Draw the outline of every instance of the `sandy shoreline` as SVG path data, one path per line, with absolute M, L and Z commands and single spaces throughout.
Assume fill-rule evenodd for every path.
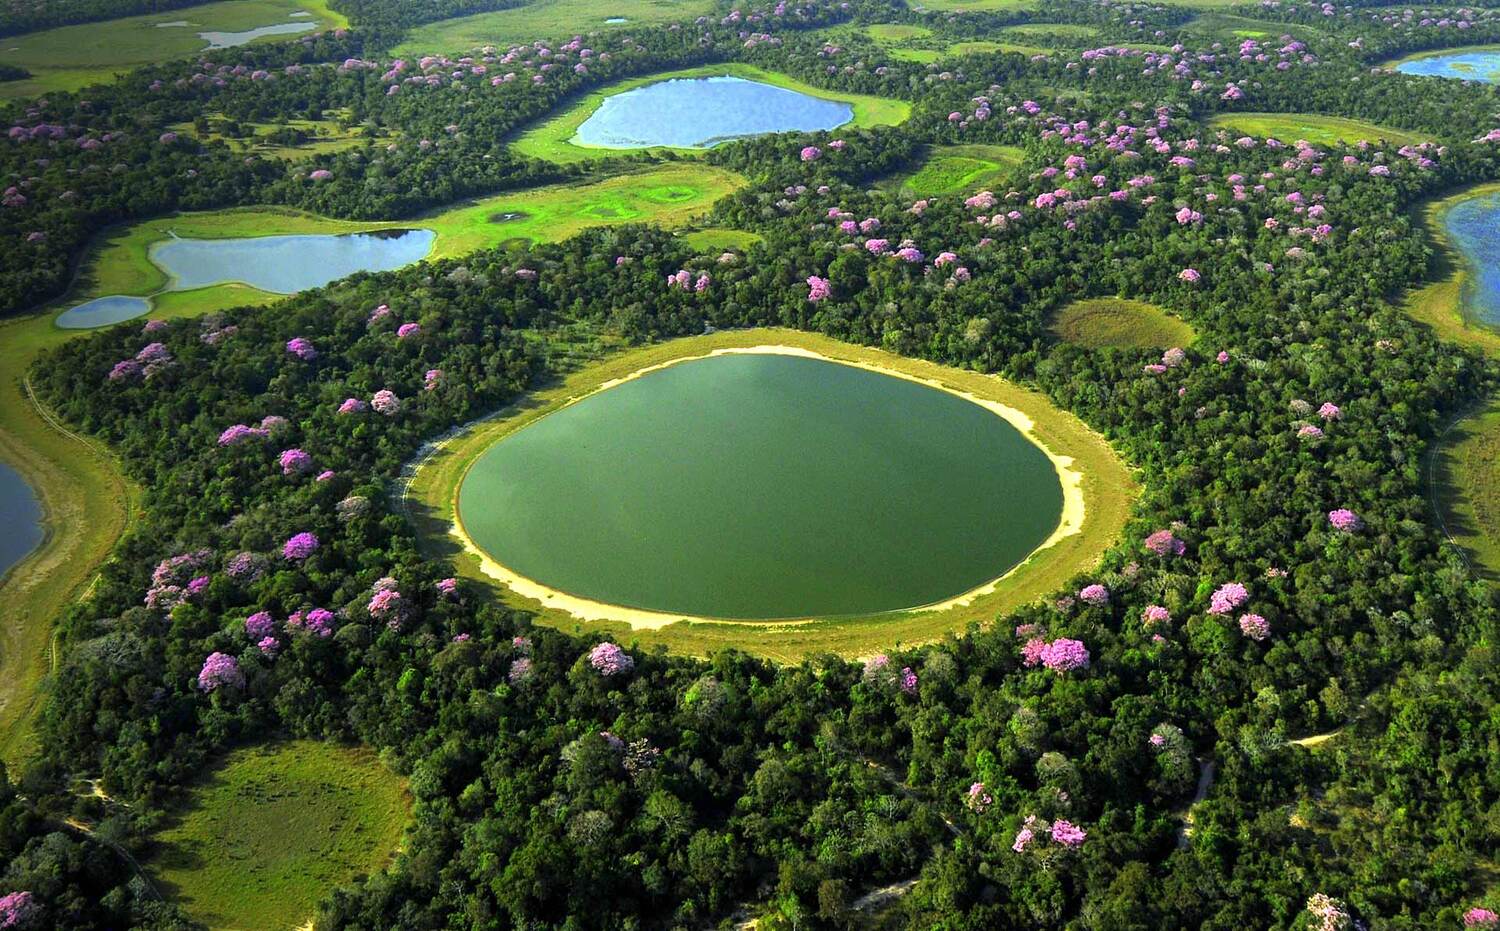
M 676 358 L 648 366 L 603 383 L 556 406 L 548 415 L 618 385 L 679 363 L 723 355 L 756 354 L 796 356 L 852 366 L 941 390 L 977 405 L 1003 419 L 1043 452 L 1053 465 L 1064 497 L 1058 525 L 1047 539 L 1004 574 L 942 602 L 891 610 L 881 614 L 902 615 L 944 611 L 969 605 L 977 598 L 990 593 L 1002 582 L 1060 541 L 1081 532 L 1084 520 L 1083 474 L 1073 469 L 1074 458 L 1059 455 L 1045 445 L 1036 434 L 1034 419 L 1016 408 L 954 388 L 938 381 L 872 363 L 835 357 L 799 347 L 769 344 L 746 347 L 727 347 Z M 678 622 L 735 624 L 758 627 L 797 627 L 817 619 L 729 619 L 653 611 L 610 604 L 563 592 L 524 576 L 500 563 L 475 543 L 461 523 L 455 489 L 454 518 L 449 531 L 467 551 L 479 559 L 480 571 L 522 597 L 568 614 L 581 621 L 615 621 L 627 623 L 632 630 L 657 630 Z

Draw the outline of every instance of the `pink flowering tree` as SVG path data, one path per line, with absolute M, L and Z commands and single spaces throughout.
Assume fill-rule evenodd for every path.
M 1211 602 L 1208 613 L 1216 615 L 1226 615 L 1245 604 L 1249 598 L 1249 590 L 1240 582 L 1228 582 L 1221 586 L 1212 593 Z
M 606 641 L 595 646 L 589 653 L 589 665 L 602 676 L 607 678 L 626 675 L 633 671 L 635 664 L 634 659 L 624 650 L 616 644 Z
M 1059 674 L 1086 668 L 1090 665 L 1090 655 L 1086 646 L 1080 641 L 1067 638 L 1059 638 L 1045 645 L 1040 654 L 1041 666 Z
M 221 688 L 244 689 L 245 679 L 236 657 L 220 652 L 213 652 L 205 660 L 197 679 L 198 687 L 205 692 L 211 692 Z
M 38 927 L 42 911 L 41 905 L 30 891 L 16 891 L 0 897 L 0 929 L 14 929 L 21 930 Z
M 311 556 L 320 547 L 320 542 L 316 535 L 310 532 L 302 532 L 291 536 L 282 546 L 282 556 L 289 561 L 301 561 Z

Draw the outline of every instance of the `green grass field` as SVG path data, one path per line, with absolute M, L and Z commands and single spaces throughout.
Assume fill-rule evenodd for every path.
M 944 12 L 979 12 L 1027 10 L 1036 9 L 1040 4 L 1040 0 L 914 0 L 910 5 L 915 9 L 923 9 Z
M 1297 25 L 1260 20 L 1218 12 L 1205 12 L 1183 26 L 1185 32 L 1229 42 L 1237 42 L 1242 39 L 1273 40 L 1284 34 L 1300 37 L 1317 34 L 1316 30 Z M 1175 5 L 1212 10 L 1233 6 L 1243 6 L 1235 0 L 1223 2 L 1216 0 L 1191 0 L 1191 2 L 1182 2 Z
M 361 126 L 344 127 L 338 119 L 291 119 L 278 123 L 246 122 L 240 123 L 241 136 L 229 136 L 223 132 L 225 120 L 222 114 L 207 114 L 211 129 L 206 133 L 199 133 L 192 122 L 172 123 L 168 128 L 173 131 L 205 141 L 223 141 L 236 152 L 253 153 L 270 158 L 297 160 L 377 143 L 388 143 L 392 137 L 388 135 L 367 136 Z M 283 128 L 298 129 L 309 137 L 305 142 L 294 144 L 280 144 L 270 141 L 268 136 Z
M 149 63 L 194 55 L 209 46 L 198 34 L 203 31 L 234 32 L 290 22 L 315 23 L 320 29 L 348 25 L 346 18 L 328 8 L 328 0 L 229 0 L 184 9 L 47 30 L 20 36 L 0 38 L 0 62 L 26 68 L 33 76 L 25 80 L 0 83 L 0 97 L 32 97 L 54 91 L 68 91 L 111 80 L 116 74 Z M 295 37 L 265 36 L 256 42 L 280 41 Z M 163 26 L 159 24 L 186 22 L 188 26 Z M 299 11 L 312 16 L 293 17 Z
M 1060 308 L 1048 322 L 1048 329 L 1056 339 L 1091 349 L 1114 348 L 1147 349 L 1163 349 L 1190 345 L 1197 336 L 1191 326 L 1149 303 L 1115 298 L 1104 298 L 1072 302 Z
M 1058 23 L 1031 23 L 1027 24 L 1003 27 L 999 32 L 1003 36 L 1023 38 L 1038 36 L 1053 36 L 1091 40 L 1096 38 L 1101 34 L 1097 28 L 1083 25 Z
M 587 34 L 621 28 L 673 21 L 690 21 L 715 9 L 711 0 L 617 0 L 604 4 L 591 0 L 535 0 L 521 7 L 439 21 L 415 28 L 392 52 L 397 56 L 411 57 L 432 53 L 461 53 L 486 45 L 504 46 L 544 39 L 564 39 L 574 34 Z M 625 21 L 610 23 L 611 18 Z
M 576 101 L 551 117 L 527 130 L 511 142 L 511 148 L 518 154 L 564 163 L 607 158 L 633 152 L 657 152 L 674 151 L 684 154 L 700 154 L 702 149 L 674 149 L 667 147 L 631 150 L 595 148 L 573 143 L 578 128 L 598 108 L 605 98 L 645 85 L 669 79 L 730 75 L 774 85 L 825 99 L 849 103 L 853 110 L 852 127 L 865 127 L 897 124 L 910 117 L 911 105 L 907 102 L 872 96 L 842 93 L 813 87 L 788 76 L 744 64 L 730 63 L 654 74 L 613 83 Z
M 1442 445 L 1436 450 L 1432 478 L 1435 501 L 1445 530 L 1467 554 L 1484 576 L 1493 581 L 1500 581 L 1500 480 L 1500 399 L 1492 399 L 1459 420 L 1441 439 Z
M 705 228 L 682 232 L 679 236 L 688 246 L 701 253 L 720 252 L 730 250 L 745 251 L 762 239 L 761 235 L 752 232 L 728 228 Z
M 311 741 L 296 741 L 238 749 L 200 782 L 156 839 L 158 845 L 147 865 L 164 892 L 193 918 L 212 928 L 237 931 L 292 931 L 311 920 L 317 903 L 338 885 L 384 868 L 399 845 L 410 805 L 403 781 L 384 766 L 370 751 Z
M 1273 137 L 1285 142 L 1305 140 L 1315 145 L 1351 144 L 1361 140 L 1376 142 L 1383 140 L 1396 145 L 1413 144 L 1424 140 L 1419 135 L 1353 119 L 1307 114 L 1234 113 L 1215 116 L 1207 122 L 1211 129 L 1225 129 L 1232 132 L 1261 138 Z
M 977 190 L 1001 179 L 1024 159 L 1024 151 L 1015 147 L 994 145 L 975 144 L 931 147 L 916 170 L 894 177 L 889 184 L 904 197 L 922 198 Z
M 623 643 L 635 642 L 645 649 L 660 644 L 677 651 L 703 656 L 720 648 L 733 647 L 789 663 L 825 650 L 855 656 L 898 645 L 928 642 L 965 629 L 970 622 L 988 623 L 1000 614 L 1048 594 L 1094 564 L 1120 533 L 1137 489 L 1130 473 L 1104 440 L 1071 415 L 1055 408 L 1041 395 L 995 377 L 936 365 L 844 343 L 819 335 L 778 328 L 726 331 L 616 352 L 526 396 L 516 404 L 441 444 L 416 472 L 404 496 L 405 513 L 417 529 L 422 550 L 431 557 L 451 559 L 461 572 L 502 601 L 538 612 L 538 621 L 570 632 L 609 632 Z M 807 348 L 834 359 L 878 364 L 1007 404 L 1035 421 L 1034 436 L 1055 454 L 1073 457 L 1073 468 L 1081 472 L 1085 515 L 1080 532 L 1063 538 L 1000 581 L 992 592 L 977 594 L 969 604 L 946 609 L 793 623 L 765 622 L 677 622 L 655 630 L 633 630 L 622 621 L 587 621 L 516 595 L 481 572 L 479 557 L 451 533 L 457 491 L 469 464 L 494 442 L 572 398 L 645 367 L 721 348 L 770 344 Z

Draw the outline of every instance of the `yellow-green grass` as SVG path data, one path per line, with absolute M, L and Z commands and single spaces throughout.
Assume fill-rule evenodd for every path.
M 75 91 L 87 85 L 110 81 L 115 75 L 145 64 L 191 56 L 207 48 L 208 43 L 197 34 L 208 31 L 235 32 L 289 22 L 308 22 L 322 29 L 348 25 L 345 17 L 329 8 L 327 0 L 229 0 L 177 10 L 58 28 L 0 39 L 0 62 L 26 68 L 33 76 L 25 80 L 0 83 L 0 97 L 31 97 L 55 91 Z M 286 41 L 300 36 L 264 36 L 255 42 Z M 192 25 L 161 27 L 157 24 L 185 21 Z M 291 19 L 290 14 L 303 10 L 313 16 Z
M 1116 348 L 1141 349 L 1162 349 L 1188 346 L 1196 337 L 1193 328 L 1185 322 L 1169 315 L 1159 307 L 1145 302 L 1115 298 L 1103 298 L 1072 302 L 1058 309 L 1048 321 L 1048 329 L 1056 339 L 1091 349 Z
M 970 54 L 1002 53 L 1015 53 L 1029 56 L 1054 54 L 1059 50 L 1051 48 L 980 40 L 956 43 L 950 45 L 943 49 L 898 47 L 890 50 L 891 58 L 925 64 Z
M 386 143 L 392 138 L 386 134 L 366 135 L 363 126 L 345 128 L 337 119 L 314 120 L 290 119 L 280 123 L 240 122 L 244 135 L 234 137 L 223 134 L 225 118 L 220 114 L 209 114 L 210 130 L 206 133 L 198 132 L 193 121 L 169 125 L 170 130 L 205 141 L 222 141 L 237 152 L 251 152 L 269 158 L 295 160 L 362 147 L 367 144 Z M 267 137 L 283 128 L 300 130 L 309 137 L 305 143 L 287 145 L 271 142 Z
M 561 39 L 580 33 L 585 34 L 673 21 L 690 21 L 715 9 L 712 0 L 617 0 L 604 4 L 591 0 L 535 0 L 524 5 L 510 9 L 438 21 L 414 29 L 394 51 L 394 55 L 411 57 L 431 53 L 462 53 L 485 45 L 505 46 L 545 39 Z M 625 23 L 607 23 L 613 18 L 624 18 Z
M 370 750 L 304 740 L 237 749 L 195 786 L 156 839 L 157 845 L 147 865 L 165 894 L 195 920 L 221 931 L 286 931 L 303 926 L 313 917 L 318 902 L 338 885 L 383 869 L 391 860 L 401 840 L 411 804 L 403 781 L 387 769 Z
M 914 25 L 885 23 L 883 24 L 874 24 L 864 27 L 864 31 L 868 37 L 880 44 L 897 43 L 917 39 L 923 39 L 930 38 L 933 34 L 931 29 Z
M 930 147 L 916 169 L 895 179 L 893 185 L 903 197 L 922 198 L 977 190 L 999 180 L 1023 161 L 1025 154 L 1022 149 L 1009 146 L 973 144 Z
M 1294 24 L 1278 23 L 1217 12 L 1209 12 L 1196 17 L 1184 26 L 1184 31 L 1211 36 L 1226 41 L 1245 39 L 1273 40 L 1283 35 L 1301 36 L 1311 33 L 1316 35 L 1316 30 Z M 1228 3 L 1219 3 L 1214 0 L 1193 0 L 1179 5 L 1208 9 L 1239 4 L 1234 0 Z
M 1052 36 L 1087 39 L 1097 38 L 1100 34 L 1097 28 L 1085 25 L 1058 23 L 1031 23 L 1006 27 L 999 30 L 1000 35 L 1015 37 L 1023 37 Z
M 1401 64 L 1429 58 L 1440 57 L 1459 53 L 1482 52 L 1495 52 L 1500 51 L 1500 44 L 1486 44 L 1482 45 L 1470 45 L 1420 51 L 1402 57 L 1381 62 L 1379 67 L 1389 70 L 1394 70 Z M 1471 65 L 1455 65 L 1454 70 L 1462 72 L 1473 72 L 1473 79 L 1478 79 L 1486 76 L 1479 74 Z
M 1385 141 L 1395 145 L 1414 144 L 1424 140 L 1419 135 L 1362 121 L 1337 117 L 1306 114 L 1245 113 L 1230 113 L 1215 116 L 1208 121 L 1211 129 L 1221 128 L 1246 135 L 1264 138 L 1273 137 L 1285 141 L 1304 140 L 1316 145 L 1351 144 L 1362 140 L 1372 142 Z
M 945 367 L 794 330 L 770 328 L 727 331 L 619 351 L 536 391 L 438 445 L 423 460 L 403 494 L 404 510 L 416 527 L 424 554 L 451 560 L 462 574 L 489 590 L 501 602 L 534 611 L 539 622 L 570 632 L 607 632 L 623 642 L 699 655 L 733 647 L 789 663 L 826 650 L 856 657 L 887 648 L 936 640 L 1045 596 L 1092 566 L 1120 533 L 1136 491 L 1132 475 L 1104 441 L 1073 416 L 1054 407 L 1040 394 L 988 375 Z M 656 629 L 631 629 L 628 623 L 605 620 L 586 621 L 535 600 L 523 599 L 482 572 L 480 556 L 454 535 L 456 496 L 469 465 L 496 441 L 607 382 L 649 367 L 721 349 L 770 344 L 811 350 L 831 359 L 880 366 L 1014 407 L 1034 421 L 1033 436 L 1053 454 L 1073 458 L 1071 468 L 1081 473 L 1084 514 L 1081 532 L 1062 538 L 999 581 L 993 590 L 975 595 L 968 604 L 941 609 L 795 622 L 678 622 Z
M 248 208 L 179 215 L 106 230 L 91 246 L 70 295 L 36 311 L 0 323 L 0 458 L 16 469 L 41 498 L 46 535 L 42 544 L 0 581 L 0 604 L 6 605 L 0 631 L 0 758 L 18 771 L 34 746 L 33 721 L 51 662 L 51 624 L 66 606 L 81 596 L 125 527 L 138 491 L 126 481 L 110 452 L 53 424 L 28 399 L 22 379 L 40 352 L 88 331 L 57 329 L 52 320 L 67 307 L 107 294 L 152 295 L 151 318 L 189 317 L 237 306 L 271 303 L 282 296 L 229 282 L 189 291 L 155 293 L 167 284 L 167 275 L 149 260 L 149 247 L 175 233 L 188 238 L 226 238 L 259 235 L 354 232 L 421 225 L 439 232 L 431 257 L 459 256 L 512 239 L 550 241 L 566 238 L 589 226 L 648 221 L 670 226 L 683 224 L 744 182 L 739 176 L 710 166 L 691 164 L 668 166 L 574 187 L 557 186 L 498 196 L 401 223 L 349 223 L 284 209 Z M 523 211 L 527 218 L 507 223 L 491 223 L 490 216 Z
M 1040 5 L 1040 0 L 914 0 L 911 4 L 912 8 L 944 12 L 1004 12 L 1035 9 Z
M 848 125 L 859 127 L 894 125 L 908 119 L 912 104 L 900 100 L 832 91 L 811 86 L 786 75 L 739 63 L 729 63 L 661 73 L 615 82 L 578 100 L 551 117 L 527 130 L 511 142 L 511 148 L 518 154 L 564 163 L 606 158 L 628 153 L 673 151 L 682 154 L 701 155 L 702 149 L 659 147 L 625 150 L 584 146 L 575 142 L 578 127 L 594 113 L 606 98 L 646 85 L 676 78 L 694 78 L 729 75 L 773 85 L 820 98 L 849 104 L 854 112 Z
M 1457 421 L 1440 439 L 1441 445 L 1436 449 L 1431 478 L 1434 503 L 1446 534 L 1465 551 L 1478 571 L 1493 581 L 1500 581 L 1500 399 L 1492 398 Z
M 1446 534 L 1465 551 L 1474 566 L 1489 579 L 1500 581 L 1500 455 L 1500 400 L 1491 398 L 1450 425 L 1435 447 L 1429 469 L 1430 503 Z M 1427 203 L 1419 211 L 1420 225 L 1433 248 L 1435 281 L 1408 294 L 1400 306 L 1413 318 L 1431 328 L 1435 334 L 1500 359 L 1500 332 L 1475 318 L 1465 298 L 1469 268 L 1466 260 L 1453 248 L 1444 228 L 1443 215 L 1461 200 L 1500 191 L 1500 183 L 1467 188 L 1451 196 Z
M 758 233 L 730 228 L 705 228 L 682 232 L 679 237 L 690 247 L 700 253 L 732 250 L 747 251 L 755 244 L 761 241 L 762 237 Z

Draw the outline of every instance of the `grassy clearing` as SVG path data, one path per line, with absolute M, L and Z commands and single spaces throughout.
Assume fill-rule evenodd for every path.
M 728 228 L 707 228 L 680 233 L 680 238 L 689 246 L 699 253 L 720 252 L 730 250 L 747 251 L 756 243 L 760 242 L 762 238 L 758 233 Z
M 1305 140 L 1315 145 L 1351 144 L 1362 140 L 1374 143 L 1384 140 L 1394 145 L 1414 144 L 1424 140 L 1416 134 L 1357 120 L 1309 114 L 1233 113 L 1215 116 L 1207 122 L 1211 129 L 1223 129 L 1240 134 L 1263 138 L 1274 137 L 1283 141 Z
M 1466 306 L 1463 297 L 1467 275 L 1466 261 L 1452 246 L 1445 232 L 1443 216 L 1453 206 L 1463 200 L 1500 191 L 1500 184 L 1490 183 L 1467 188 L 1448 197 L 1429 202 L 1421 207 L 1414 218 L 1426 236 L 1433 252 L 1433 282 L 1409 294 L 1402 302 L 1403 309 L 1412 317 L 1432 328 L 1440 337 L 1473 347 L 1493 356 L 1500 357 L 1500 332 L 1475 319 Z
M 1024 151 L 1016 147 L 994 145 L 974 144 L 930 147 L 919 166 L 913 171 L 895 177 L 890 184 L 904 197 L 921 198 L 977 190 L 1000 180 L 1024 160 Z
M 1105 298 L 1073 302 L 1062 307 L 1053 316 L 1047 325 L 1054 338 L 1090 349 L 1115 348 L 1144 349 L 1163 349 L 1190 345 L 1197 336 L 1192 327 L 1152 304 L 1116 298 Z
M 1279 23 L 1216 12 L 1208 12 L 1194 18 L 1183 27 L 1185 32 L 1215 38 L 1227 42 L 1245 39 L 1273 40 L 1283 35 L 1302 37 L 1319 34 L 1315 30 L 1293 24 Z M 1233 1 L 1222 3 L 1211 0 L 1198 0 L 1198 2 L 1186 2 L 1178 5 L 1207 9 L 1242 5 Z
M 73 91 L 91 84 L 107 82 L 117 74 L 145 64 L 195 55 L 209 46 L 199 35 L 200 31 L 235 32 L 288 22 L 314 24 L 320 29 L 348 25 L 346 18 L 330 9 L 326 0 L 228 0 L 184 9 L 53 29 L 0 39 L 0 62 L 26 68 L 33 76 L 25 80 L 0 83 L 0 97 L 31 97 L 54 91 Z M 272 35 L 254 41 L 258 42 L 279 41 L 294 37 Z M 160 24 L 188 22 L 184 27 Z M 300 11 L 312 16 L 292 17 Z
M 372 752 L 309 740 L 238 749 L 196 787 L 169 827 L 157 836 L 159 846 L 147 864 L 165 892 L 193 918 L 212 928 L 240 931 L 285 931 L 303 925 L 332 887 L 385 867 L 400 842 L 410 802 L 402 780 L 385 768 Z
M 1032 23 L 1002 28 L 999 33 L 1005 36 L 1023 38 L 1043 36 L 1053 36 L 1091 40 L 1096 38 L 1101 34 L 1097 28 L 1085 25 L 1057 23 Z
M 489 589 L 499 600 L 538 612 L 538 621 L 569 632 L 608 631 L 621 640 L 647 647 L 658 645 L 700 656 L 729 646 L 788 662 L 825 650 L 856 656 L 897 645 L 931 641 L 1044 596 L 1094 564 L 1119 533 L 1135 494 L 1134 480 L 1102 438 L 1034 392 L 990 376 L 913 360 L 807 333 L 777 328 L 727 331 L 622 351 L 529 394 L 516 404 L 439 445 L 417 471 L 406 491 L 405 510 L 417 529 L 423 551 L 434 558 L 450 558 L 464 575 Z M 833 359 L 878 364 L 1010 405 L 1035 420 L 1035 437 L 1056 454 L 1073 457 L 1073 467 L 1082 472 L 1086 513 L 1080 533 L 1066 537 L 1001 580 L 992 592 L 977 595 L 969 604 L 938 611 L 905 612 L 794 623 L 758 622 L 680 622 L 655 630 L 632 630 L 625 622 L 585 621 L 537 602 L 524 600 L 481 573 L 478 555 L 464 549 L 452 533 L 457 492 L 469 464 L 495 441 L 560 405 L 605 383 L 648 366 L 728 347 L 770 344 L 807 348 Z
M 488 45 L 504 46 L 544 39 L 550 39 L 670 21 L 687 21 L 712 12 L 714 5 L 710 0 L 613 0 L 605 5 L 592 0 L 535 0 L 521 7 L 440 21 L 415 28 L 393 52 L 396 56 L 413 57 L 434 52 L 457 53 Z M 612 24 L 611 19 L 625 20 Z
M 1493 581 L 1500 581 L 1500 482 L 1495 481 L 1500 474 L 1500 399 L 1492 399 L 1458 421 L 1441 440 L 1443 445 L 1436 450 L 1432 475 L 1434 499 L 1445 531 L 1466 553 L 1483 575 Z
M 138 490 L 127 483 L 111 453 L 52 424 L 27 399 L 22 378 L 41 351 L 88 332 L 60 330 L 51 323 L 58 313 L 83 301 L 107 294 L 151 294 L 167 284 L 166 275 L 148 259 L 149 247 L 174 231 L 187 238 L 213 238 L 306 233 L 345 233 L 418 224 L 439 231 L 433 257 L 458 256 L 511 239 L 558 241 L 589 226 L 648 221 L 679 226 L 743 183 L 738 175 L 697 164 L 669 166 L 574 187 L 561 186 L 499 196 L 449 209 L 428 218 L 396 224 L 349 223 L 286 210 L 255 208 L 178 215 L 105 231 L 91 247 L 71 294 L 36 312 L 0 323 L 0 456 L 17 469 L 42 501 L 47 534 L 42 544 L 0 581 L 0 603 L 5 604 L 5 623 L 0 625 L 0 758 L 18 771 L 33 746 L 32 720 L 40 698 L 40 685 L 50 668 L 51 623 L 66 606 L 81 596 L 125 527 Z M 154 296 L 152 318 L 189 317 L 237 306 L 271 303 L 282 296 L 231 283 Z M 490 218 L 514 211 L 524 217 L 498 224 Z
M 245 122 L 238 124 L 238 132 L 234 135 L 227 134 L 230 126 L 222 114 L 208 114 L 209 132 L 199 132 L 192 121 L 169 125 L 170 130 L 204 141 L 223 141 L 236 152 L 256 154 L 271 158 L 297 160 L 390 141 L 390 135 L 366 131 L 363 126 L 345 126 L 340 120 L 348 114 L 340 111 L 336 117 L 318 120 L 292 119 L 279 123 Z M 287 130 L 297 132 L 307 138 L 300 142 L 276 140 L 273 135 Z
M 979 12 L 1028 10 L 1037 8 L 1040 4 L 1040 0 L 916 0 L 911 4 L 914 9 L 948 12 Z
M 849 126 L 860 127 L 895 125 L 910 117 L 911 106 L 908 102 L 873 96 L 830 91 L 814 87 L 782 74 L 739 63 L 731 63 L 660 73 L 616 82 L 587 95 L 553 116 L 529 129 L 512 141 L 511 148 L 519 154 L 564 163 L 607 158 L 630 152 L 677 152 L 681 154 L 701 154 L 702 149 L 662 147 L 628 150 L 587 147 L 574 142 L 578 127 L 594 113 L 606 98 L 641 86 L 675 78 L 691 78 L 729 75 L 773 85 L 824 99 L 848 103 L 854 110 Z

